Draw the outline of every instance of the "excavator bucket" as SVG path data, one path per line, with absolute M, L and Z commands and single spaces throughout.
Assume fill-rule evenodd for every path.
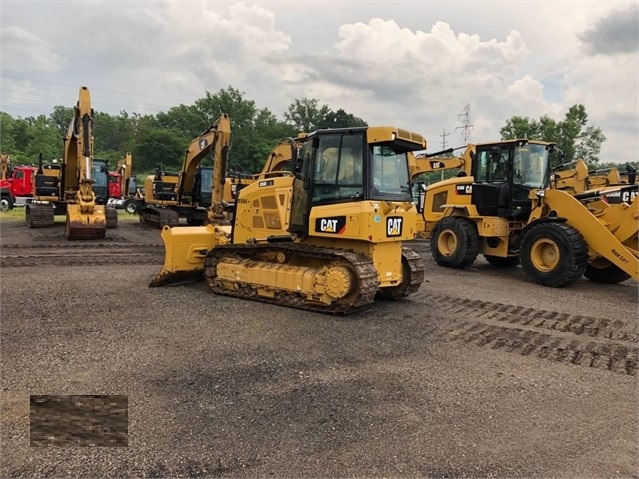
M 222 227 L 210 225 L 204 226 L 184 226 L 176 227 L 164 226 L 161 235 L 165 248 L 165 258 L 163 268 L 149 286 L 151 287 L 192 282 L 203 279 L 204 263 L 207 253 L 219 243 L 220 234 L 224 235 Z
M 65 237 L 70 240 L 104 239 L 106 234 L 106 218 L 104 205 L 95 205 L 92 213 L 82 213 L 80 205 L 72 204 L 68 204 L 67 207 Z

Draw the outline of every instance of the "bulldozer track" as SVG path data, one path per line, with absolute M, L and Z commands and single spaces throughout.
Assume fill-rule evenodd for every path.
M 163 245 L 153 244 L 143 244 L 83 243 L 71 242 L 69 243 L 33 245 L 17 244 L 2 245 L 0 249 L 0 267 L 14 267 L 48 265 L 71 266 L 126 264 L 162 264 L 164 252 Z
M 265 245 L 236 245 L 213 248 L 206 259 L 205 266 L 205 276 L 210 287 L 215 293 L 230 296 L 281 305 L 304 310 L 338 314 L 348 314 L 372 306 L 378 287 L 378 276 L 374 266 L 368 258 L 353 252 L 339 249 L 315 248 L 303 245 L 290 244 L 277 246 Z M 339 258 L 348 262 L 356 273 L 360 283 L 360 291 L 356 298 L 350 299 L 348 303 L 338 301 L 328 306 L 314 304 L 306 301 L 299 295 L 293 292 L 283 291 L 277 291 L 274 298 L 266 298 L 257 295 L 251 285 L 246 284 L 238 285 L 237 290 L 230 290 L 221 285 L 216 279 L 215 269 L 218 261 L 224 256 L 235 255 L 241 258 L 253 258 L 259 253 L 265 254 L 271 251 L 284 251 L 288 254 L 323 260 L 328 264 L 332 260 Z
M 441 336 L 449 340 L 462 342 L 483 348 L 487 348 L 569 364 L 606 370 L 622 374 L 637 375 L 638 349 L 638 336 L 636 326 L 629 321 L 590 317 L 491 302 L 473 300 L 443 295 L 429 295 L 422 293 L 411 299 L 427 302 L 432 311 L 444 312 L 447 317 L 454 316 L 448 326 L 442 329 Z

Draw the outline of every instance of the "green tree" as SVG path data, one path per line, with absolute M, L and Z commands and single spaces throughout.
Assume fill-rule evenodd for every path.
M 48 161 L 61 158 L 63 151 L 63 141 L 58 135 L 58 130 L 55 124 L 49 118 L 44 115 L 39 115 L 37 118 L 31 117 L 25 119 L 28 125 L 27 129 L 29 140 L 23 152 L 31 163 L 37 163 L 40 152 L 42 154 L 44 161 Z
M 59 135 L 60 141 L 66 136 L 70 122 L 71 122 L 74 116 L 74 112 L 73 107 L 67 107 L 59 105 L 54 106 L 53 112 L 49 116 L 50 119 L 56 127 Z
M 505 126 L 501 128 L 500 132 L 502 139 L 524 138 L 555 142 L 564 155 L 564 164 L 582 158 L 590 165 L 598 164 L 601 147 L 606 138 L 601 129 L 588 124 L 588 118 L 585 107 L 580 104 L 572 105 L 562 121 L 557 121 L 545 115 L 537 121 L 527 117 L 515 116 L 506 121 Z
M 294 128 L 297 132 L 310 132 L 326 126 L 327 122 L 327 117 L 331 111 L 327 105 L 319 105 L 319 99 L 314 98 L 310 99 L 305 97 L 301 99 L 296 99 L 293 103 L 289 105 L 288 110 L 284 114 L 285 121 Z
M 158 128 L 165 128 L 183 132 L 187 137 L 194 138 L 198 136 L 211 124 L 206 114 L 199 109 L 196 105 L 181 105 L 173 107 L 166 112 L 161 112 L 156 115 L 157 125 Z
M 105 113 L 97 112 L 94 113 L 94 126 L 93 130 L 94 138 L 94 156 L 104 158 L 111 160 L 109 164 L 110 168 L 114 168 L 119 158 L 133 147 L 133 134 L 132 121 L 126 112 L 122 111 L 119 115 L 113 116 Z
M 21 150 L 15 142 L 16 137 L 15 130 L 19 123 L 10 115 L 4 112 L 0 112 L 0 126 L 1 138 L 0 148 L 2 153 L 6 153 L 10 155 L 13 161 L 17 160 L 21 153 Z
M 133 172 L 139 175 L 151 174 L 155 169 L 157 164 L 161 163 L 164 170 L 177 171 L 181 168 L 185 149 L 191 139 L 176 130 L 158 128 L 154 116 L 136 116 L 134 120 L 134 142 L 131 151 L 133 159 Z
M 228 86 L 227 90 L 221 90 L 214 94 L 206 92 L 206 97 L 195 101 L 195 105 L 204 118 L 208 121 L 207 125 L 217 120 L 222 113 L 228 113 L 231 119 L 232 137 L 232 145 L 229 160 L 229 169 L 249 173 L 256 173 L 261 171 L 267 156 L 276 144 L 284 137 L 293 135 L 291 127 L 278 121 L 274 114 L 267 109 L 261 109 L 257 108 L 254 101 L 244 99 L 243 92 Z
M 325 118 L 324 126 L 332 128 L 357 127 L 360 126 L 368 126 L 368 124 L 362 119 L 351 114 L 347 113 L 342 109 L 338 109 L 337 111 L 329 111 Z

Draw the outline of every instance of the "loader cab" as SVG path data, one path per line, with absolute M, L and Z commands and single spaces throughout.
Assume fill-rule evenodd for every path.
M 481 216 L 494 216 L 509 219 L 515 221 L 524 221 L 528 219 L 531 209 L 530 190 L 548 188 L 550 167 L 549 156 L 554 150 L 554 144 L 524 140 L 514 140 L 496 144 L 478 144 L 472 161 L 474 182 L 472 186 L 472 202 Z
M 387 140 L 369 144 L 367 137 L 367 127 L 320 130 L 310 134 L 304 139 L 294 171 L 293 200 L 290 227 L 290 231 L 302 236 L 308 233 L 308 220 L 311 208 L 329 204 L 344 204 L 371 200 L 401 202 L 412 202 L 407 152 L 416 149 L 413 145 L 404 144 L 393 136 Z

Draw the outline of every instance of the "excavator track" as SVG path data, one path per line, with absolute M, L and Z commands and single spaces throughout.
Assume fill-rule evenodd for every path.
M 26 221 L 30 228 L 50 227 L 54 225 L 54 211 L 52 205 L 38 204 L 32 204 L 26 207 Z
M 179 226 L 179 215 L 176 211 L 166 208 L 161 207 L 145 206 L 139 213 L 140 223 L 146 226 L 162 229 L 165 225 L 170 227 Z
M 306 245 L 295 244 L 277 245 L 242 245 L 219 245 L 208 252 L 205 262 L 204 276 L 213 292 L 218 294 L 259 301 L 305 310 L 337 314 L 349 314 L 365 308 L 373 303 L 378 290 L 379 282 L 377 272 L 372 261 L 367 257 L 349 250 L 310 247 Z M 223 262 L 230 262 L 255 268 L 295 268 L 304 268 L 305 263 L 316 263 L 327 265 L 337 261 L 348 265 L 356 279 L 355 292 L 328 304 L 308 299 L 308 291 L 297 291 L 293 288 L 287 289 L 276 288 L 272 292 L 272 297 L 259 294 L 262 285 L 239 281 L 234 281 L 230 287 L 227 281 L 220 280 L 217 273 L 217 266 Z M 284 262 L 263 260 L 264 257 L 277 256 L 287 258 Z

